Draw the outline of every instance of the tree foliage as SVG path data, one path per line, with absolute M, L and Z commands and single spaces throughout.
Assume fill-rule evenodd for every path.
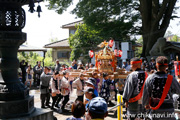
M 77 59 L 81 56 L 84 56 L 85 58 L 89 58 L 88 53 L 89 50 L 94 50 L 98 44 L 102 41 L 103 41 L 103 39 L 100 35 L 100 31 L 97 31 L 93 29 L 85 24 L 79 24 L 81 25 L 77 26 L 77 29 L 74 35 L 71 35 L 69 39 L 70 48 L 72 49 L 71 56 L 71 60 Z
M 38 54 L 35 52 L 18 52 L 18 57 L 19 61 L 25 60 L 25 61 L 29 63 L 27 64 L 33 66 L 31 67 L 35 66 L 37 61 L 41 61 L 42 63 L 43 60 L 44 59 L 44 67 L 45 66 L 54 66 L 55 63 L 52 61 L 52 52 L 49 50 L 47 51 L 45 57 L 46 55 L 45 59 L 43 57 Z
M 28 61 L 28 65 L 35 66 L 37 61 L 42 61 L 43 59 L 43 57 L 42 57 L 38 54 L 34 52 L 18 52 L 18 57 L 19 61 L 25 60 L 27 63 Z
M 142 47 L 136 47 L 135 50 L 135 57 L 141 57 L 142 51 Z M 143 42 L 143 38 L 141 37 L 138 39 L 137 39 L 136 43 L 140 43 L 142 46 Z
M 129 39 L 128 35 L 129 36 L 136 33 L 140 33 L 143 37 L 143 49 L 142 56 L 148 56 L 151 49 L 159 37 L 163 37 L 170 22 L 170 19 L 177 18 L 177 16 L 173 15 L 173 11 L 177 9 L 174 4 L 178 1 L 176 0 L 80 0 L 77 4 L 72 13 L 77 15 L 78 17 L 83 18 L 83 21 L 88 25 L 95 28 L 97 30 L 105 30 L 104 35 L 109 35 L 109 37 L 112 37 L 117 40 L 128 39 Z M 65 10 L 72 4 L 72 0 L 47 0 L 51 2 L 50 3 L 49 8 L 53 8 L 57 10 L 57 12 L 61 14 L 64 10 Z
M 94 29 L 98 31 L 102 31 L 102 35 L 108 40 L 110 36 L 116 40 L 129 40 L 129 35 L 131 35 L 137 33 L 139 28 L 135 27 L 134 26 L 135 22 L 137 22 L 139 16 L 138 14 L 132 11 L 134 10 L 132 6 L 136 5 L 133 1 L 131 4 L 131 0 L 125 0 L 127 1 L 121 0 L 82 0 L 77 3 L 77 4 L 75 8 L 73 9 L 72 13 L 77 15 L 78 17 L 83 18 L 84 23 L 89 26 L 93 27 Z M 49 0 L 50 5 L 49 6 L 50 9 L 55 9 L 60 15 L 65 10 L 72 4 L 72 0 L 66 1 L 68 0 Z
M 170 37 L 169 41 L 178 42 L 180 41 L 180 39 L 177 35 L 173 35 L 172 38 Z

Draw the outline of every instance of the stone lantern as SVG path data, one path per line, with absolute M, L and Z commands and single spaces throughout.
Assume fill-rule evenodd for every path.
M 38 1 L 30 0 L 0 0 L 0 119 L 3 119 L 16 118 L 30 115 L 36 110 L 34 106 L 34 97 L 29 95 L 29 91 L 19 79 L 18 76 L 19 61 L 17 58 L 17 52 L 20 45 L 26 41 L 26 33 L 25 33 L 21 31 L 22 29 L 25 25 L 26 19 L 25 12 L 22 6 L 26 4 L 29 4 L 29 2 L 36 2 Z

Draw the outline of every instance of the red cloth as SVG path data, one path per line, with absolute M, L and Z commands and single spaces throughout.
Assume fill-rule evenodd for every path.
M 166 97 L 171 86 L 172 80 L 173 80 L 173 76 L 172 75 L 168 75 L 168 77 L 166 81 L 166 84 L 165 84 L 163 92 L 160 100 L 157 106 L 156 107 L 152 107 L 150 103 L 150 105 L 151 109 L 155 110 L 159 109 L 159 108 L 162 104 L 164 101 L 164 100 Z
M 129 99 L 129 103 L 135 102 L 140 99 L 141 99 L 142 95 L 143 95 L 143 91 L 146 79 L 147 79 L 148 75 L 145 71 L 145 79 L 142 87 L 140 91 L 140 92 L 136 97 L 132 98 Z

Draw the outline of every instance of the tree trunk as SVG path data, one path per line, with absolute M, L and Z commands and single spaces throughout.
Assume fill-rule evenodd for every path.
M 169 25 L 169 24 L 174 7 L 177 0 L 163 0 L 162 4 L 161 6 L 159 0 L 138 0 L 140 1 L 140 5 L 139 10 L 141 14 L 142 20 L 142 27 L 143 45 L 143 49 L 142 56 L 144 57 L 149 56 L 149 52 L 153 46 L 156 42 L 158 38 L 163 37 Z
M 156 42 L 158 38 L 163 37 L 165 33 L 165 31 L 163 31 L 160 33 L 161 32 L 156 33 L 150 32 L 152 33 L 147 35 L 146 33 L 144 34 L 143 35 L 143 43 L 144 41 L 143 46 L 143 54 L 142 55 L 143 57 L 151 55 L 149 53 L 149 52 L 153 46 Z

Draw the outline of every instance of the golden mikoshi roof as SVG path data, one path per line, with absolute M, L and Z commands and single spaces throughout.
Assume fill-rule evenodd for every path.
M 114 54 L 115 53 L 108 48 L 106 46 L 103 50 L 99 51 L 97 55 L 97 59 L 113 59 Z

